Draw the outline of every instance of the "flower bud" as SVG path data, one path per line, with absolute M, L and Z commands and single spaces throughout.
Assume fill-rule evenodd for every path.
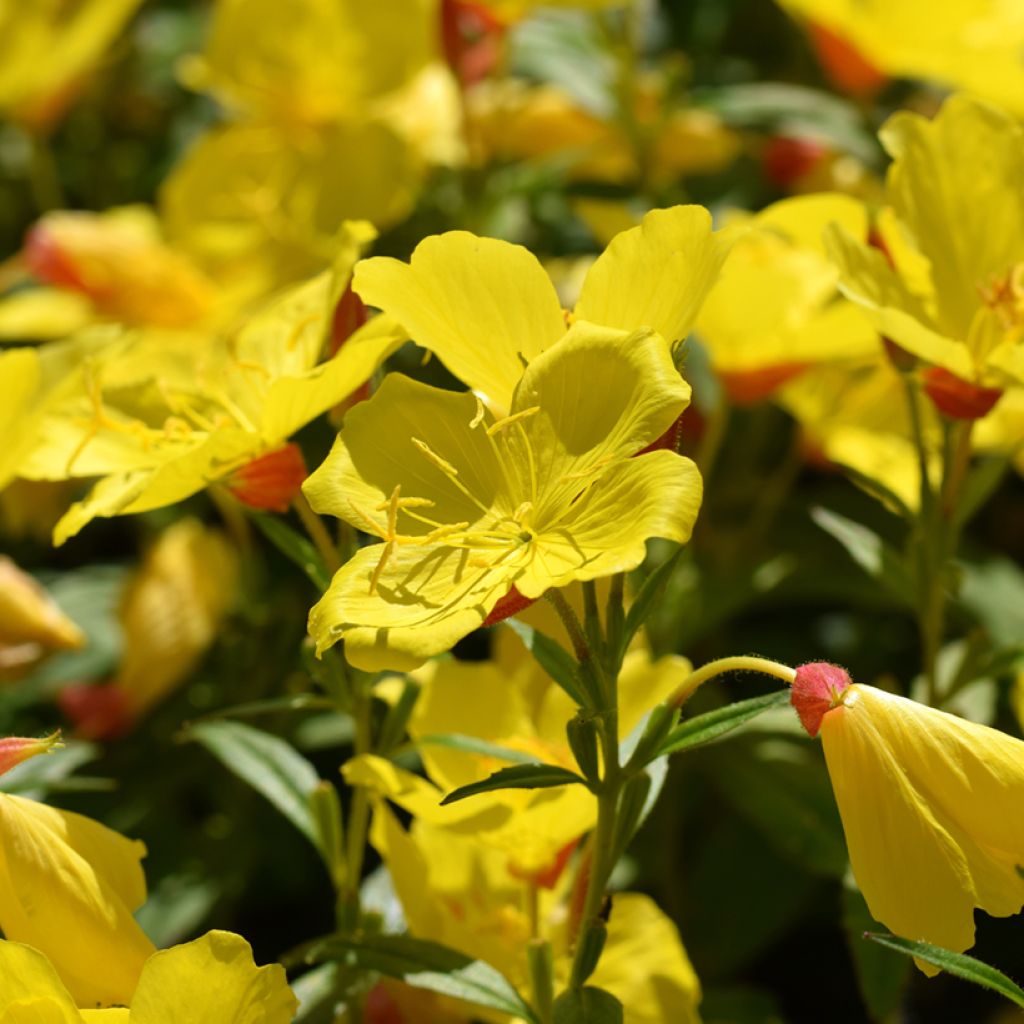
M 0 556 L 0 647 L 34 643 L 44 649 L 71 649 L 83 647 L 85 635 L 62 611 L 36 580 L 18 568 L 11 559 Z
M 50 752 L 53 748 L 61 746 L 59 730 L 46 737 L 38 738 L 10 737 L 0 738 L 0 777 L 17 765 L 39 754 Z
M 492 626 L 506 619 L 514 616 L 534 603 L 535 599 L 527 598 L 520 593 L 514 584 L 509 590 L 496 604 L 483 622 L 483 626 Z
M 791 687 L 791 703 L 797 712 L 802 725 L 812 738 L 818 735 L 822 720 L 827 712 L 842 703 L 842 694 L 853 682 L 844 668 L 828 663 L 818 662 L 799 666 L 796 670 L 796 675 Z
M 938 410 L 950 419 L 967 420 L 974 420 L 982 418 L 989 413 L 1002 396 L 1002 389 L 978 386 L 962 379 L 941 367 L 933 367 L 926 372 L 924 380 L 924 390 Z
M 796 184 L 810 172 L 827 153 L 827 147 L 820 141 L 806 137 L 778 136 L 768 140 L 761 154 L 761 164 L 765 177 L 774 184 L 783 188 L 788 188 Z
M 227 487 L 238 500 L 252 508 L 284 513 L 298 494 L 308 473 L 302 453 L 297 445 L 290 443 L 253 460 L 231 474 L 226 481 Z
M 836 87 L 854 97 L 869 97 L 878 92 L 887 81 L 887 76 L 870 62 L 851 42 L 821 24 L 811 22 L 809 29 L 812 43 L 826 76 Z

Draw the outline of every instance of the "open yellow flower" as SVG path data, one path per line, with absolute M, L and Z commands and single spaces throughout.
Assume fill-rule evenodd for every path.
M 256 967 L 249 944 L 237 934 L 213 930 L 194 941 L 151 954 L 142 968 L 137 983 L 117 1007 L 93 1008 L 96 1003 L 73 996 L 45 955 L 29 945 L 0 940 L 0 975 L 5 980 L 0 992 L 0 1018 L 7 1024 L 140 1024 L 289 1024 L 299 1005 L 287 984 L 284 969 L 278 964 Z
M 737 402 L 753 402 L 771 396 L 782 383 L 816 364 L 856 359 L 881 350 L 877 334 L 862 311 L 836 293 L 838 273 L 826 254 L 822 232 L 831 223 L 841 224 L 852 236 L 864 240 L 867 235 L 867 213 L 862 203 L 841 194 L 819 194 L 783 200 L 748 218 L 736 217 L 731 224 L 739 233 L 719 278 L 700 312 L 696 328 L 730 397 Z
M 506 626 L 497 630 L 495 661 L 462 663 L 453 659 L 431 661 L 415 674 L 423 688 L 409 724 L 410 737 L 418 744 L 428 781 L 375 755 L 349 761 L 343 769 L 348 784 L 368 787 L 404 808 L 425 824 L 442 826 L 454 833 L 470 836 L 505 853 L 508 870 L 521 878 L 533 878 L 550 887 L 557 881 L 569 850 L 596 822 L 596 801 L 582 785 L 540 790 L 502 790 L 441 807 L 442 797 L 458 787 L 479 781 L 514 761 L 455 749 L 430 739 L 452 734 L 480 739 L 508 751 L 574 771 L 578 770 L 566 739 L 566 726 L 578 710 L 568 696 L 548 677 Z M 688 660 L 674 655 L 653 660 L 647 650 L 635 649 L 627 653 L 619 680 L 619 735 L 624 740 L 652 707 L 672 693 L 691 670 Z
M 29 451 L 17 471 L 30 479 L 63 479 L 73 476 L 103 476 L 84 500 L 72 506 L 54 529 L 57 544 L 78 532 L 91 518 L 139 512 L 175 503 L 282 447 L 291 434 L 359 388 L 382 360 L 401 343 L 402 335 L 384 318 L 377 318 L 349 337 L 333 357 L 321 362 L 337 300 L 360 245 L 368 238 L 364 225 L 348 225 L 348 238 L 335 270 L 288 290 L 242 324 L 236 333 L 225 331 L 213 336 L 153 329 L 104 337 L 89 358 L 80 359 L 76 370 L 79 384 L 57 404 L 52 402 L 31 433 Z M 65 351 L 50 345 L 42 355 L 47 358 Z M 293 467 L 287 461 L 283 467 L 291 479 Z
M 557 345 L 531 359 L 511 399 L 509 415 L 498 419 L 472 394 L 443 391 L 391 373 L 373 399 L 354 408 L 327 459 L 303 487 L 315 510 L 339 516 L 382 541 L 360 550 L 334 577 L 330 589 L 310 612 L 309 628 L 320 652 L 344 638 L 347 660 L 362 669 L 413 668 L 482 624 L 499 599 L 514 585 L 525 598 L 537 598 L 548 589 L 628 570 L 644 560 L 646 538 L 662 537 L 684 543 L 689 538 L 701 499 L 701 480 L 694 463 L 665 449 L 638 455 L 673 423 L 688 402 L 689 388 L 676 371 L 664 340 L 648 329 L 629 333 L 579 321 Z
M 1002 387 L 1024 384 L 1024 205 L 1018 186 L 1024 173 L 1024 129 L 1008 115 L 963 95 L 949 98 L 933 121 L 907 111 L 894 115 L 883 128 L 880 137 L 894 159 L 887 176 L 887 206 L 880 218 L 881 248 L 857 241 L 839 227 L 830 228 L 831 252 L 842 270 L 841 288 L 848 297 L 862 306 L 880 332 L 933 367 L 925 376 L 926 387 L 939 407 L 955 416 L 935 388 L 957 385 L 984 400 L 971 418 L 989 411 Z
M 820 730 L 829 773 L 844 826 L 853 872 L 872 915 L 898 935 L 962 952 L 974 943 L 974 907 L 996 916 L 1016 915 L 1024 904 L 1024 817 L 1019 813 L 1024 799 L 1024 742 L 998 731 L 869 686 L 850 683 L 849 675 L 835 666 L 819 663 L 799 667 L 793 686 L 793 702 L 811 736 Z M 937 970 L 921 963 L 927 974 Z
M 370 839 L 387 865 L 412 935 L 437 941 L 492 964 L 522 991 L 529 990 L 525 950 L 532 933 L 525 907 L 525 883 L 507 874 L 502 855 L 467 836 L 415 820 L 407 832 L 385 806 L 376 808 Z M 674 925 L 647 896 L 624 892 L 613 899 L 607 939 L 598 968 L 589 983 L 607 989 L 623 1003 L 625 1024 L 697 1024 L 700 985 Z M 542 933 L 552 940 L 555 956 L 556 988 L 567 984 L 571 959 L 570 915 L 564 902 L 571 896 L 564 885 L 561 892 L 544 892 L 539 895 L 538 922 Z M 507 1021 L 508 1017 L 465 1006 L 463 1020 Z
M 353 273 L 353 288 L 367 304 L 382 309 L 405 327 L 414 341 L 435 353 L 456 376 L 494 408 L 507 413 L 524 365 L 566 336 L 566 319 L 553 284 L 537 259 L 526 248 L 457 231 L 427 238 L 417 246 L 408 265 L 389 257 L 361 260 Z M 617 235 L 587 273 L 575 310 L 568 318 L 628 331 L 648 326 L 671 344 L 686 338 L 729 250 L 721 235 L 712 232 L 709 211 L 697 206 L 679 206 L 647 213 L 641 224 Z

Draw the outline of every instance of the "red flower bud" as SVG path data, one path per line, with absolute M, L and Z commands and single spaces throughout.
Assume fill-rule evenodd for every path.
M 484 4 L 466 0 L 442 0 L 441 16 L 442 22 L 442 43 L 447 62 L 463 87 L 471 86 L 486 77 L 496 66 L 500 58 L 501 42 L 507 26 Z
M 405 1019 L 400 1008 L 383 984 L 379 982 L 366 996 L 363 1017 L 367 1024 L 405 1024 Z
M 60 732 L 58 731 L 46 737 L 42 738 L 10 737 L 0 738 L 0 777 L 19 764 L 39 754 L 48 752 L 56 746 L 60 746 Z
M 308 473 L 301 451 L 297 445 L 290 443 L 248 463 L 228 476 L 226 486 L 237 499 L 252 508 L 284 513 L 297 495 Z
M 780 386 L 801 373 L 807 368 L 808 363 L 795 362 L 777 364 L 756 370 L 720 372 L 720 378 L 731 401 L 738 405 L 749 405 L 771 397 Z
M 109 741 L 120 738 L 130 733 L 135 721 L 135 716 L 129 706 L 128 694 L 114 682 L 100 685 L 80 684 L 63 688 L 58 697 L 58 705 L 65 716 L 74 723 L 76 734 L 84 739 Z
M 636 454 L 640 455 L 659 450 L 666 450 L 674 452 L 678 452 L 682 436 L 686 411 L 684 410 L 673 422 L 662 435 Z
M 887 76 L 867 60 L 861 52 L 846 39 L 820 24 L 811 23 L 809 27 L 811 40 L 820 63 L 826 76 L 834 86 L 851 95 L 859 97 L 869 97 L 878 92 L 887 81 Z
M 938 410 L 949 418 L 963 420 L 974 420 L 982 418 L 990 412 L 1003 393 L 1002 389 L 983 387 L 970 383 L 940 367 L 933 367 L 924 374 L 924 390 Z
M 842 703 L 842 693 L 853 683 L 846 670 L 830 663 L 818 662 L 798 666 L 791 688 L 790 700 L 797 713 L 804 728 L 812 738 L 817 736 L 825 713 Z
M 334 356 L 350 336 L 368 321 L 368 309 L 361 299 L 352 289 L 351 279 L 335 306 L 328 348 L 330 356 Z
M 766 178 L 774 184 L 783 188 L 788 188 L 808 174 L 827 153 L 827 146 L 812 138 L 779 136 L 769 140 L 761 154 L 761 165 Z

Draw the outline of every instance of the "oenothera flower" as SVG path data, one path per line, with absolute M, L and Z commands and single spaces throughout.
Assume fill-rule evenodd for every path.
M 701 480 L 694 463 L 666 450 L 637 455 L 668 428 L 687 405 L 690 389 L 675 369 L 665 341 L 648 329 L 627 333 L 578 321 L 557 345 L 531 359 L 511 397 L 508 416 L 496 417 L 472 394 L 443 391 L 391 373 L 373 399 L 354 408 L 327 459 L 303 487 L 314 509 L 342 517 L 381 542 L 363 548 L 337 572 L 328 591 L 311 611 L 309 628 L 320 652 L 343 638 L 348 661 L 367 670 L 414 667 L 482 624 L 494 606 L 514 585 L 525 598 L 536 598 L 549 589 L 630 569 L 644 560 L 646 539 L 657 536 L 684 543 L 689 538 L 701 499 Z
M 525 949 L 531 937 L 531 924 L 526 910 L 525 883 L 509 876 L 501 854 L 472 838 L 414 820 L 407 832 L 385 806 L 376 808 L 370 839 L 387 865 L 412 935 L 437 941 L 492 964 L 523 991 L 529 990 Z M 623 893 L 614 896 L 604 951 L 590 983 L 612 992 L 624 1005 L 624 1024 L 697 1024 L 700 985 L 674 925 L 646 895 Z M 537 924 L 542 935 L 551 939 L 555 956 L 556 989 L 568 983 L 572 937 L 567 906 L 571 887 L 564 883 L 559 891 L 539 893 Z M 507 1021 L 507 1017 L 462 1004 L 451 1003 L 462 1010 L 461 1020 Z M 407 1024 L 416 1024 L 418 1017 L 407 1017 Z
M 470 663 L 449 659 L 429 662 L 415 674 L 423 688 L 409 724 L 409 735 L 418 743 L 427 780 L 376 756 L 364 756 L 346 763 L 343 773 L 350 784 L 368 787 L 412 813 L 420 821 L 472 837 L 503 852 L 509 872 L 551 887 L 558 879 L 569 852 L 582 835 L 594 827 L 596 811 L 593 795 L 580 785 L 541 790 L 503 790 L 441 806 L 442 797 L 458 787 L 480 781 L 519 757 L 578 771 L 566 738 L 566 726 L 578 710 L 568 696 L 550 680 L 507 627 L 501 627 L 496 635 L 496 660 Z M 627 653 L 619 680 L 619 734 L 624 740 L 650 708 L 669 695 L 690 672 L 689 661 L 675 655 L 653 660 L 647 650 L 637 649 Z M 494 746 L 494 754 L 471 753 L 445 744 L 445 736 L 469 736 Z M 530 617 L 547 605 L 544 601 L 526 614 Z
M 155 950 L 131 914 L 146 900 L 146 886 L 140 862 L 146 851 L 142 842 L 129 840 L 86 817 L 0 792 L 0 928 L 11 943 L 25 943 L 46 956 L 70 993 L 83 1006 L 125 1004 L 130 999 L 145 961 Z M 0 757 L 0 771 L 53 745 L 56 735 L 46 741 L 6 740 L 6 757 Z M 20 973 L 0 967 L 0 1019 L 33 1021 L 52 1017 L 3 1016 L 3 1001 Z
M 587 273 L 574 312 L 566 317 L 550 279 L 537 259 L 523 247 L 465 232 L 453 232 L 427 238 L 417 246 L 408 265 L 387 257 L 360 261 L 353 274 L 353 288 L 366 303 L 384 310 L 406 328 L 413 340 L 435 353 L 449 369 L 497 411 L 508 412 L 525 364 L 566 337 L 568 319 L 629 331 L 649 327 L 671 344 L 686 338 L 727 254 L 727 244 L 712 232 L 710 214 L 699 206 L 680 206 L 647 213 L 641 224 L 617 235 Z
M 401 334 L 383 318 L 375 318 L 347 340 L 333 357 L 322 361 L 336 304 L 359 246 L 368 238 L 364 228 L 353 224 L 335 271 L 288 290 L 236 329 L 209 336 L 149 330 L 125 333 L 94 353 L 79 369 L 81 384 L 72 396 L 49 408 L 31 438 L 34 449 L 19 468 L 22 476 L 38 479 L 102 476 L 89 495 L 66 513 L 54 530 L 57 544 L 78 532 L 91 518 L 139 512 L 175 503 L 217 481 L 237 482 L 241 496 L 251 495 L 255 479 L 245 468 L 258 459 L 275 456 L 252 472 L 274 491 L 275 500 L 262 506 L 288 504 L 278 484 L 289 481 L 297 494 L 296 461 L 285 447 L 288 436 L 362 386 L 382 359 L 401 342 Z
M 1024 72 L 1018 55 L 1024 43 L 1024 13 L 1017 4 L 994 0 L 936 4 L 924 0 L 778 0 L 781 6 L 810 25 L 821 59 L 838 84 L 852 92 L 875 90 L 885 81 L 881 71 L 891 76 L 931 80 L 1011 106 L 1020 114 L 1024 88 Z
M 1004 386 L 1024 384 L 1024 203 L 1019 186 L 1024 173 L 1024 129 L 1010 117 L 976 100 L 957 95 L 947 100 L 933 121 L 905 111 L 894 115 L 883 128 L 880 137 L 894 159 L 887 176 L 887 206 L 879 220 L 880 243 L 870 247 L 836 226 L 829 231 L 830 250 L 841 268 L 841 289 L 868 312 L 878 331 L 932 366 L 925 374 L 925 386 L 938 407 L 954 417 L 977 418 L 990 410 Z
M 864 240 L 867 235 L 867 213 L 861 202 L 840 194 L 821 194 L 786 199 L 751 217 L 734 216 L 733 225 L 741 232 L 697 320 L 697 330 L 728 393 L 735 402 L 750 402 L 770 397 L 782 383 L 816 364 L 856 359 L 881 349 L 877 335 L 863 312 L 836 293 L 838 273 L 826 254 L 822 232 L 829 223 L 840 223 L 852 236 Z
M 1016 915 L 1024 903 L 1024 743 L 1000 732 L 865 685 L 853 684 L 844 670 L 818 662 L 798 668 L 791 699 L 810 735 L 820 732 L 830 776 L 844 826 L 853 872 L 873 917 L 903 937 L 932 943 L 961 953 L 974 943 L 974 907 L 996 916 Z M 927 974 L 936 970 L 921 963 Z
M 72 993 L 44 954 L 28 945 L 12 941 L 0 942 L 0 976 L 5 980 L 0 992 L 0 1019 L 11 1024 L 87 1024 L 277 1024 L 289 1024 L 299 1006 L 287 983 L 284 970 L 279 964 L 256 967 L 249 944 L 237 934 L 213 930 L 197 940 L 152 954 L 143 966 L 136 987 L 116 1007 L 97 1008 Z

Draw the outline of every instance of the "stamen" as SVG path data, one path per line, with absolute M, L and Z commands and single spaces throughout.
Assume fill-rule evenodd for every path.
M 384 549 L 378 562 L 371 575 L 369 590 L 370 596 L 375 593 L 379 579 L 391 556 L 395 546 L 395 541 L 389 540 L 384 544 Z
M 486 413 L 486 408 L 479 396 L 474 394 L 476 402 L 476 413 L 469 424 L 470 429 L 475 429 L 484 420 Z
M 427 444 L 418 438 L 412 437 L 411 441 L 428 459 L 434 466 L 453 479 L 457 477 L 458 473 L 457 469 L 432 450 Z
M 531 416 L 540 411 L 540 406 L 534 406 L 506 416 L 498 420 L 486 429 L 489 436 L 493 436 L 510 425 L 518 423 L 522 420 Z

